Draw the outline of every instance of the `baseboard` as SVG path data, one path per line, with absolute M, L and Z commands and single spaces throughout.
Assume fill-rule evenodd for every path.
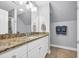
M 78 51 L 77 50 L 76 48 L 67 47 L 58 45 L 52 44 L 49 46 L 61 48 L 74 51 Z

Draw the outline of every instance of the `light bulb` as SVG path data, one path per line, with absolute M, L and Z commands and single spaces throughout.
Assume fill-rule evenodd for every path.
M 30 9 L 29 4 L 27 4 L 26 7 L 28 9 Z
M 26 3 L 28 1 L 19 1 L 19 4 L 22 5 Z
M 29 3 L 29 7 L 32 8 L 33 4 L 32 6 L 32 3 Z
M 22 5 L 23 3 L 23 1 L 19 1 L 19 4 Z
M 22 9 L 22 8 L 18 10 L 20 11 L 25 11 Z
M 37 10 L 37 8 L 36 7 L 32 7 L 31 10 L 32 12 L 36 12 Z

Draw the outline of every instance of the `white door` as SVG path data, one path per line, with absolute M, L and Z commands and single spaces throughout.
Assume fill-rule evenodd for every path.
M 44 58 L 47 53 L 48 49 L 48 36 L 47 36 L 43 38 L 41 38 L 40 43 L 40 50 L 39 48 L 40 53 L 40 57 L 43 58 Z

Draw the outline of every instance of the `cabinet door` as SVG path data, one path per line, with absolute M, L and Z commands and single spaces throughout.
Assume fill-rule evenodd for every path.
M 16 54 L 16 58 L 23 58 L 23 56 L 26 57 L 27 57 L 27 48 L 27 44 L 25 44 L 16 48 L 12 51 L 15 56 Z M 26 55 L 26 56 L 25 56 L 25 55 Z
M 28 57 L 31 58 L 39 58 L 40 56 L 40 52 L 39 54 L 40 50 L 40 44 L 39 43 L 41 42 L 41 38 L 32 42 L 28 43 Z
M 42 39 L 40 43 L 40 48 L 41 46 L 40 51 L 40 57 L 44 58 L 46 54 L 48 51 L 48 36 L 43 38 Z M 41 54 L 41 52 L 42 52 L 42 53 Z
M 12 52 L 7 51 L 7 52 L 2 53 L 0 56 L 0 58 L 12 58 L 12 56 L 14 56 Z
M 20 57 L 23 58 L 28 58 L 28 54 L 27 53 L 29 52 L 24 52 L 26 53 L 22 53 L 24 54 Z
M 28 58 L 39 58 L 40 57 L 39 52 L 39 48 L 35 47 L 37 48 L 32 49 L 34 50 L 28 51 Z
M 41 58 L 45 57 L 46 54 L 48 50 L 48 36 L 41 38 L 37 40 L 30 43 L 28 43 L 28 57 L 31 58 Z
M 40 57 L 43 58 L 44 58 L 48 51 L 48 44 L 43 44 L 45 45 L 42 44 L 39 51 L 40 51 Z
M 22 58 L 24 57 L 22 56 L 27 57 L 27 44 L 20 46 L 8 51 L 7 51 L 0 55 L 0 58 Z
M 37 47 L 39 47 L 40 39 L 33 41 L 27 44 L 28 46 L 28 51 L 32 50 Z

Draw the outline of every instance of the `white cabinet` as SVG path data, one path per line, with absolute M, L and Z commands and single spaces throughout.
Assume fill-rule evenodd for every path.
M 38 40 L 36 40 L 32 42 L 28 43 L 28 58 L 39 58 L 40 56 L 39 54 L 40 50 L 39 52 L 40 44 L 39 46 L 40 40 L 39 38 Z
M 38 45 L 39 47 L 40 39 L 37 40 L 33 41 L 29 43 L 28 44 L 28 51 L 30 51 L 37 47 Z
M 39 48 L 37 47 L 33 48 L 32 50 L 28 51 L 28 58 L 39 58 L 40 57 L 39 52 Z
M 47 46 L 44 46 L 44 45 L 40 47 L 40 58 L 44 58 L 46 56 L 47 52 Z
M 40 38 L 36 40 L 25 44 L 21 46 L 15 48 L 8 51 L 4 51 L 6 52 L 0 54 L 0 58 L 44 58 L 48 51 L 48 36 L 42 38 Z
M 24 58 L 22 57 L 26 58 L 27 56 L 27 44 L 20 46 L 10 50 L 5 52 L 0 55 L 0 58 Z
M 48 36 L 47 36 L 43 38 L 41 38 L 40 47 L 40 57 L 43 57 L 41 58 L 45 57 L 46 53 L 47 55 L 48 49 Z
M 28 44 L 28 57 L 31 58 L 44 58 L 46 54 L 48 51 L 48 36 L 41 38 L 37 40 L 35 41 L 37 42 L 32 42 Z

